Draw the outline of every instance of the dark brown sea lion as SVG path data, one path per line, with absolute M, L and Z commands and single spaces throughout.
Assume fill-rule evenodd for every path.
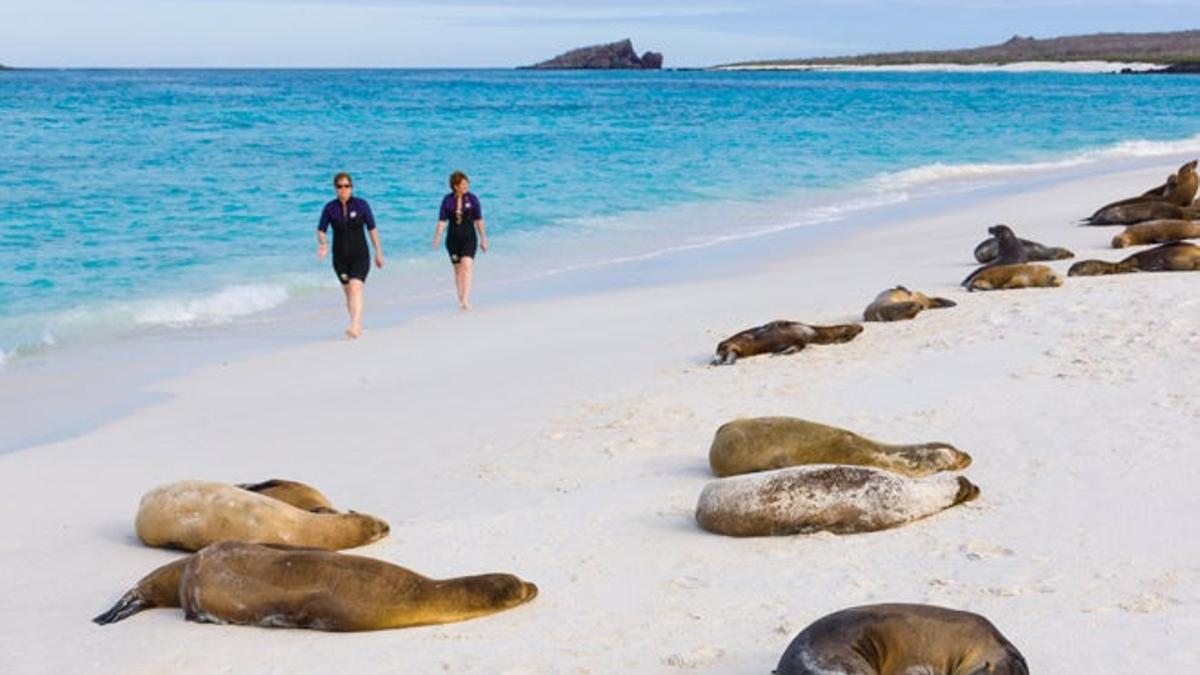
M 1085 222 L 1091 225 L 1128 225 L 1151 220 L 1168 219 L 1191 220 L 1200 220 L 1200 209 L 1195 206 L 1178 206 L 1162 200 L 1154 200 L 1145 202 L 1107 207 L 1098 211 Z
M 762 417 L 741 419 L 725 423 L 715 433 L 709 452 L 710 467 L 716 476 L 721 477 L 809 464 L 829 464 L 870 466 L 884 469 L 910 477 L 923 477 L 937 472 L 961 470 L 971 463 L 971 456 L 946 443 L 936 442 L 905 445 L 893 445 L 876 442 L 847 430 L 792 417 Z
M 1074 258 L 1074 253 L 1065 248 L 1046 246 L 1040 243 L 1022 238 L 1018 240 L 1026 252 L 1029 261 L 1042 261 Z M 974 256 L 979 263 L 988 263 L 996 260 L 999 254 L 999 241 L 993 237 L 978 244 L 974 251 Z
M 388 524 L 369 515 L 356 513 L 317 513 L 306 511 L 279 500 L 227 484 L 205 481 L 182 481 L 153 489 L 142 498 L 135 522 L 136 535 L 147 545 L 195 551 L 215 542 L 225 540 L 305 546 L 331 550 L 361 546 L 381 538 L 389 532 Z
M 950 300 L 936 297 L 932 298 L 918 292 L 910 291 L 903 286 L 897 286 L 880 293 L 864 312 L 864 320 L 869 321 L 891 321 L 911 319 L 925 309 L 955 307 L 956 303 Z
M 998 253 L 992 262 L 978 268 L 962 281 L 961 285 L 969 287 L 973 279 L 983 271 L 993 267 L 1007 265 L 1014 265 L 1026 262 L 1029 258 L 1027 251 L 1010 227 L 1002 223 L 989 227 L 988 232 L 997 242 Z
M 384 561 L 322 550 L 227 541 L 209 545 L 197 553 L 152 571 L 110 609 L 92 620 L 99 624 L 113 623 L 152 607 L 182 607 L 187 620 L 211 623 L 301 628 L 331 631 L 361 631 L 447 623 L 479 617 L 516 607 L 537 597 L 537 587 L 507 573 L 434 580 Z
M 698 499 L 696 520 L 704 529 L 717 534 L 743 537 L 799 534 L 826 531 L 838 534 L 869 532 L 895 527 L 976 498 L 980 489 L 962 476 L 940 474 L 921 479 L 913 479 L 872 467 L 817 465 L 787 468 L 717 479 L 708 483 Z
M 316 513 L 338 513 L 331 503 L 320 491 L 313 487 L 299 482 L 280 479 L 271 479 L 263 482 L 248 484 L 238 484 L 236 487 L 279 500 L 300 509 Z
M 1178 185 L 1179 180 L 1176 174 L 1172 174 L 1167 177 L 1166 183 L 1138 196 L 1117 200 L 1100 207 L 1093 216 L 1113 207 L 1126 206 L 1137 204 L 1161 202 L 1171 204 L 1167 199 L 1166 195 L 1174 192 Z
M 726 365 L 735 363 L 737 359 L 766 353 L 786 354 L 802 350 L 807 344 L 828 344 L 848 342 L 862 332 L 863 328 L 858 324 L 851 324 L 828 326 L 815 326 L 787 320 L 777 320 L 764 325 L 742 331 L 719 343 L 711 365 Z
M 844 609 L 819 619 L 800 632 L 785 651 L 775 671 L 776 675 L 1029 675 L 1027 663 L 1015 646 L 988 620 L 976 614 L 928 605 L 908 604 L 877 604 Z
M 1046 266 L 1035 264 L 1018 264 L 987 267 L 976 272 L 967 284 L 968 291 L 1010 289 L 1040 287 L 1056 287 L 1062 285 L 1062 277 Z
M 1200 237 L 1200 222 L 1185 220 L 1154 220 L 1128 226 L 1123 232 L 1113 238 L 1111 244 L 1113 248 L 1123 248 L 1128 246 L 1164 243 Z
M 1118 262 L 1109 262 L 1098 260 L 1084 260 L 1072 265 L 1068 272 L 1068 276 L 1089 276 L 1141 272 L 1200 271 L 1200 246 L 1184 242 L 1175 242 L 1162 245 L 1130 255 Z

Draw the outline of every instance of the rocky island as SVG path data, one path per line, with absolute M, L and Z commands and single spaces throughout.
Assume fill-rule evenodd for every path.
M 559 55 L 551 59 L 524 68 L 545 70 L 558 69 L 601 69 L 656 70 L 662 67 L 663 57 L 661 53 L 648 51 L 639 57 L 634 49 L 630 38 L 621 41 L 576 49 Z
M 1200 64 L 1200 30 L 1183 31 L 1154 33 L 1106 33 L 1038 39 L 1031 37 L 1015 36 L 1003 43 L 975 48 L 937 51 L 910 51 L 866 54 L 854 56 L 758 61 L 724 65 L 715 68 L 780 68 L 844 66 L 892 66 L 921 64 L 998 65 L 1036 61 L 1067 62 L 1092 61 L 1161 64 Z

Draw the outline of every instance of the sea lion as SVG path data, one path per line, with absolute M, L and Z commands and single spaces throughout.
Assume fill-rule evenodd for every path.
M 808 344 L 828 344 L 848 342 L 862 332 L 863 328 L 858 324 L 849 324 L 829 326 L 815 326 L 787 320 L 779 320 L 742 331 L 718 343 L 711 365 L 727 365 L 735 363 L 737 359 L 766 353 L 788 354 L 801 350 Z
M 1164 243 L 1200 237 L 1200 222 L 1173 219 L 1169 220 L 1154 220 L 1130 225 L 1120 234 L 1113 238 L 1111 244 L 1113 248 L 1121 248 L 1136 245 Z
M 1062 285 L 1062 277 L 1046 266 L 1035 264 L 1020 264 L 994 266 L 982 269 L 976 272 L 966 285 L 969 291 L 1010 289 L 1038 287 L 1056 287 Z
M 297 508 L 280 500 L 222 483 L 192 480 L 163 485 L 149 492 L 142 498 L 135 522 L 136 535 L 147 545 L 194 551 L 214 542 L 224 540 L 306 546 L 324 549 L 340 549 L 361 546 L 381 538 L 389 532 L 388 524 L 369 515 L 356 513 L 314 513 Z
M 717 534 L 742 537 L 810 533 L 824 530 L 838 534 L 860 533 L 892 528 L 976 498 L 980 489 L 962 476 L 937 475 L 921 479 L 909 478 L 876 468 L 857 466 L 816 465 L 789 468 L 717 479 L 708 483 L 698 499 L 696 520 L 704 529 Z
M 902 285 L 880 292 L 864 312 L 864 320 L 869 321 L 892 321 L 910 319 L 925 309 L 953 307 L 957 304 L 950 300 L 942 298 L 932 298 L 918 292 L 910 291 Z
M 320 491 L 313 487 L 299 482 L 280 479 L 271 479 L 263 482 L 248 484 L 238 484 L 236 487 L 276 499 L 303 510 L 316 513 L 337 513 L 330 502 Z
M 1200 179 L 1197 175 L 1196 170 L 1198 163 L 1195 159 L 1180 166 L 1178 170 L 1162 185 L 1156 186 L 1142 195 L 1161 198 L 1172 204 L 1179 206 L 1188 206 L 1193 202 L 1200 187 Z
M 1176 191 L 1179 179 L 1174 173 L 1167 177 L 1165 184 L 1152 189 L 1140 195 L 1113 201 L 1099 208 L 1093 216 L 1113 207 L 1128 206 L 1138 204 L 1161 202 L 1166 203 L 1172 203 L 1167 200 L 1166 195 Z
M 1014 265 L 1026 262 L 1029 258 L 1028 253 L 1020 240 L 1009 226 L 1002 224 L 997 224 L 988 228 L 988 233 L 996 240 L 998 252 L 994 260 L 976 269 L 960 283 L 964 286 L 969 286 L 973 279 L 982 272 L 996 266 Z
M 1155 200 L 1130 204 L 1105 207 L 1099 210 L 1084 222 L 1090 225 L 1128 225 L 1151 220 L 1168 219 L 1191 220 L 1200 220 L 1200 209 L 1196 205 L 1188 206 L 1178 206 L 1162 200 Z
M 990 622 L 980 615 L 930 605 L 908 604 L 876 604 L 845 609 L 818 619 L 798 634 L 785 651 L 775 671 L 776 675 L 961 675 L 1029 675 L 1027 663 L 1015 646 Z
M 1020 238 L 1019 242 L 1025 250 L 1029 261 L 1042 261 L 1074 258 L 1074 253 L 1065 248 L 1047 246 L 1037 242 Z M 999 254 L 999 243 L 996 238 L 991 237 L 978 244 L 974 251 L 975 259 L 981 263 L 988 263 L 996 260 Z
M 710 467 L 716 476 L 721 477 L 809 464 L 830 464 L 868 466 L 884 469 L 910 477 L 921 477 L 944 471 L 960 470 L 970 465 L 971 456 L 946 443 L 936 442 L 906 445 L 893 445 L 876 442 L 847 430 L 792 417 L 759 417 L 734 420 L 721 425 L 715 433 L 709 452 Z
M 210 623 L 302 628 L 331 631 L 361 631 L 448 623 L 483 616 L 518 606 L 537 597 L 537 587 L 510 574 L 492 574 L 436 580 L 380 560 L 316 549 L 226 541 L 209 545 L 197 553 L 153 570 L 110 609 L 92 620 L 101 625 L 117 622 L 145 609 L 156 607 L 182 607 L 187 620 Z
M 1200 270 L 1200 246 L 1184 242 L 1175 242 L 1158 246 L 1129 256 L 1116 263 L 1097 260 L 1086 260 L 1075 263 L 1068 271 L 1068 276 L 1090 276 L 1139 272 L 1194 271 Z

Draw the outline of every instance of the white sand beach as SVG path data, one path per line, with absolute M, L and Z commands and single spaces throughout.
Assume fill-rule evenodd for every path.
M 1144 191 L 1190 157 L 1166 157 L 1154 168 L 1097 173 L 945 209 L 932 215 L 782 253 L 763 236 L 766 263 L 756 272 L 705 282 L 608 291 L 415 320 L 350 341 L 331 339 L 203 368 L 152 388 L 166 397 L 76 437 L 0 456 L 0 491 L 6 496 L 0 543 L 0 652 L 10 673 L 769 673 L 796 632 L 830 611 L 875 602 L 927 602 L 983 614 L 1020 648 L 1034 673 L 1200 672 L 1200 559 L 1196 384 L 1200 379 L 1200 275 L 1177 273 L 1070 278 L 1062 288 L 968 294 L 956 285 L 974 266 L 972 251 L 992 223 L 1007 222 L 1023 237 L 1113 261 L 1131 253 L 1107 248 L 1117 229 L 1076 226 L 1100 204 Z M 158 484 L 189 478 L 239 482 L 288 477 L 316 485 L 338 505 L 389 520 L 392 536 L 351 553 L 384 559 L 436 578 L 503 570 L 538 584 L 539 598 L 511 611 L 457 624 L 353 634 L 195 624 L 176 609 L 150 610 L 109 626 L 90 622 L 149 571 L 180 554 L 141 546 L 132 529 L 140 496 Z M 983 490 L 980 499 L 897 529 L 869 534 L 736 539 L 704 533 L 692 519 L 697 497 L 710 479 L 706 453 L 714 430 L 730 418 L 785 414 L 843 427 L 886 442 L 947 441 L 974 456 L 965 474 Z M 872 324 L 853 342 L 719 367 L 706 366 L 719 339 L 780 317 L 819 324 L 855 321 L 876 293 L 896 283 L 959 303 L 897 324 Z M 1065 275 L 1071 260 L 1049 263 Z

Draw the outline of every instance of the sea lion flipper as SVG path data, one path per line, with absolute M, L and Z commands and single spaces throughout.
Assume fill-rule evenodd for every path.
M 110 609 L 92 619 L 97 625 L 105 625 L 120 621 L 153 606 L 134 589 L 128 592 Z

